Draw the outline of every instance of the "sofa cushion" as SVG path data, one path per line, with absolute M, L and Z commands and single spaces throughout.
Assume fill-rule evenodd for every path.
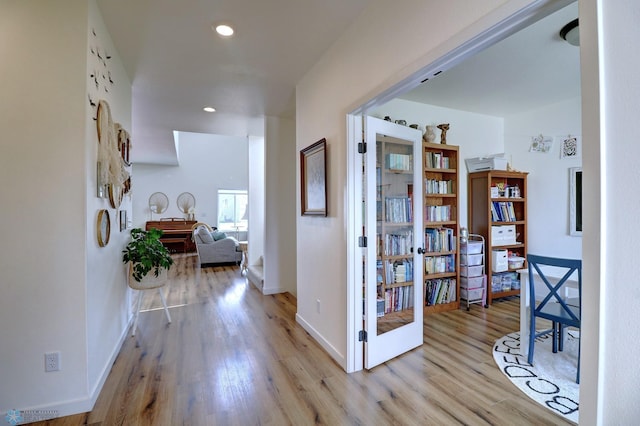
M 206 227 L 202 226 L 198 228 L 197 233 L 203 243 L 208 244 L 213 243 L 214 239 L 211 234 Z
M 213 240 L 217 241 L 223 239 L 227 237 L 225 233 L 224 232 L 214 231 L 212 234 L 212 236 Z

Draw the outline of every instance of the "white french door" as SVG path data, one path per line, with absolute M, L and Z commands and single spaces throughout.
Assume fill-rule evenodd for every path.
M 364 221 L 367 244 L 365 259 L 365 329 L 367 333 L 364 354 L 364 366 L 369 369 L 423 344 L 423 260 L 422 251 L 424 239 L 423 230 L 422 136 L 419 130 L 371 117 L 366 117 L 365 125 L 366 145 L 363 192 L 365 209 Z

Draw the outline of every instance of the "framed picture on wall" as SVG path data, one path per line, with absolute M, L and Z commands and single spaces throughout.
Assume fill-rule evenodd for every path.
M 582 168 L 580 167 L 569 168 L 570 174 L 570 230 L 569 234 L 572 236 L 582 236 Z
M 119 213 L 119 226 L 120 232 L 126 230 L 127 226 L 127 210 L 120 210 Z
M 326 139 L 324 138 L 300 151 L 301 183 L 301 214 L 306 215 L 327 216 L 326 157 Z

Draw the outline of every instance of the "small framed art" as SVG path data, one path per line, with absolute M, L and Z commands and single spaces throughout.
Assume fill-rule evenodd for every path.
M 301 214 L 306 215 L 327 216 L 326 155 L 326 139 L 324 138 L 300 151 L 301 183 Z

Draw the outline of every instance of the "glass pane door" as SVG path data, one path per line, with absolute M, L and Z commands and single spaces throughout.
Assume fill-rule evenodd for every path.
M 423 291 L 422 287 L 423 265 L 423 256 L 417 252 L 423 246 L 422 226 L 422 165 L 421 134 L 418 130 L 367 116 L 367 155 L 365 170 L 366 178 L 366 204 L 367 208 L 366 225 L 368 241 L 375 242 L 368 244 L 366 284 L 366 326 L 368 338 L 365 351 L 365 367 L 370 368 L 422 344 L 423 340 Z

